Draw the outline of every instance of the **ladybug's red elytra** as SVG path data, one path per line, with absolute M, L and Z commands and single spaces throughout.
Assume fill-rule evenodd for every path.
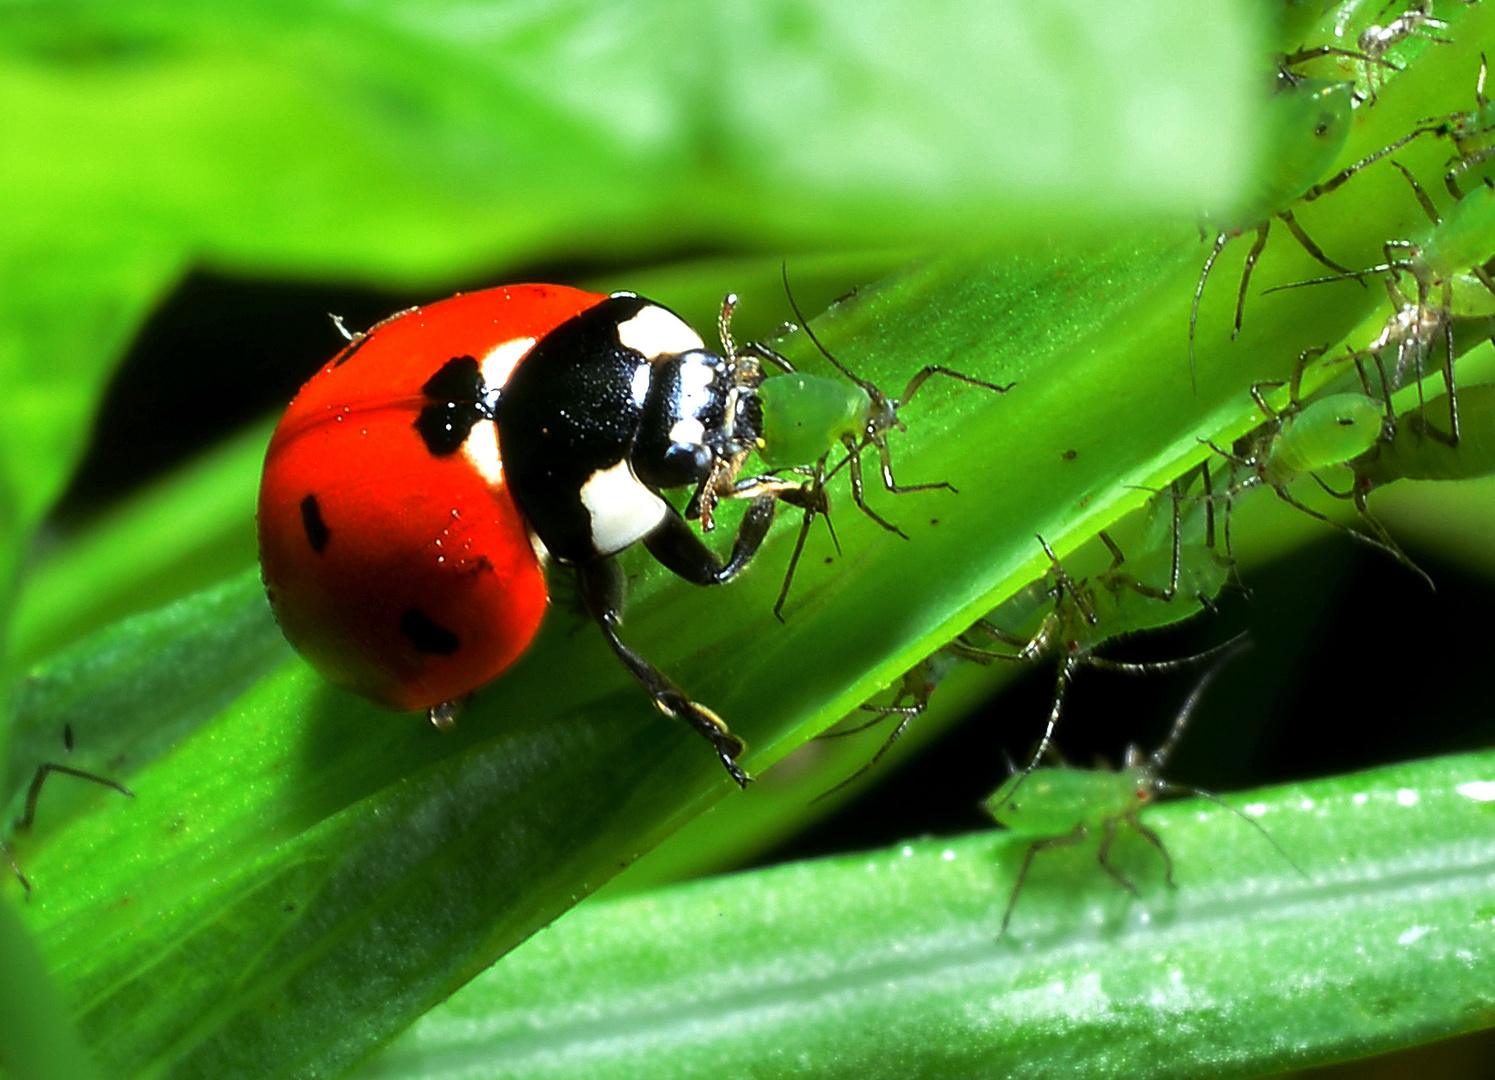
M 725 329 L 732 298 L 723 312 L 724 356 L 710 352 L 689 325 L 664 307 L 629 293 L 606 295 L 531 283 L 461 295 L 396 315 L 357 337 L 301 388 L 270 441 L 257 509 L 262 572 L 273 610 L 290 642 L 331 681 L 393 709 L 427 709 L 438 726 L 449 723 L 456 702 L 496 677 L 526 649 L 539 627 L 547 601 L 544 559 L 573 568 L 581 597 L 617 655 L 665 714 L 684 718 L 709 740 L 737 783 L 748 779 L 736 762 L 744 745 L 711 710 L 697 703 L 618 637 L 624 583 L 613 556 L 639 541 L 669 570 L 698 585 L 724 584 L 746 567 L 767 533 L 779 499 L 800 505 L 808 497 L 802 482 L 737 476 L 759 433 L 760 359 L 782 360 L 761 346 L 734 347 Z M 658 492 L 688 486 L 696 488 L 686 513 L 709 528 L 711 507 L 719 496 L 751 499 L 725 564 Z

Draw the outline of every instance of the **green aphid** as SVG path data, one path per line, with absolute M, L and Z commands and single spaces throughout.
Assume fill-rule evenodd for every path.
M 1268 421 L 1237 441 L 1229 451 L 1205 439 L 1208 445 L 1233 464 L 1235 471 L 1225 497 L 1232 499 L 1252 487 L 1265 486 L 1298 510 L 1397 560 L 1433 586 L 1431 578 L 1402 551 L 1363 502 L 1356 503 L 1371 534 L 1342 525 L 1294 497 L 1289 485 L 1301 477 L 1310 476 L 1332 494 L 1339 495 L 1318 475 L 1323 471 L 1346 465 L 1370 452 L 1389 432 L 1386 399 L 1372 396 L 1362 368 L 1363 392 L 1336 393 L 1304 403 L 1295 397 L 1307 360 L 1322 354 L 1323 347 L 1301 353 L 1292 378 L 1290 404 L 1279 413 L 1265 399 L 1262 390 L 1282 383 L 1253 384 L 1249 392 Z
M 872 399 L 862 387 L 839 380 L 798 371 L 769 378 L 758 388 L 757 394 L 763 414 L 759 455 L 771 469 L 797 466 L 816 461 L 849 438 L 854 444 L 863 437 L 873 409 Z
M 1202 269 L 1192 302 L 1188 334 L 1191 377 L 1194 369 L 1194 346 L 1199 305 L 1212 267 L 1230 240 L 1252 230 L 1257 237 L 1246 257 L 1236 302 L 1232 341 L 1240 332 L 1246 295 L 1253 270 L 1267 242 L 1272 218 L 1281 219 L 1309 255 L 1341 276 L 1360 277 L 1370 271 L 1353 271 L 1331 260 L 1303 230 L 1290 210 L 1295 202 L 1311 202 L 1337 189 L 1359 172 L 1421 136 L 1439 131 L 1437 126 L 1421 126 L 1403 138 L 1355 162 L 1320 182 L 1345 146 L 1352 125 L 1355 96 L 1354 83 L 1322 80 L 1295 75 L 1283 69 L 1279 76 L 1277 93 L 1268 101 L 1265 123 L 1266 144 L 1259 158 L 1264 164 L 1237 208 L 1225 216 L 1211 216 L 1205 225 L 1215 231 L 1215 243 Z M 1296 53 L 1289 61 L 1341 51 L 1327 48 Z
M 852 497 L 858 508 L 881 527 L 906 539 L 906 533 L 873 510 L 866 502 L 861 456 L 866 448 L 876 448 L 883 487 L 894 494 L 956 488 L 944 481 L 900 485 L 894 477 L 889 434 L 907 429 L 898 411 L 911 401 L 929 378 L 938 375 L 1002 394 L 1014 384 L 999 385 L 938 365 L 927 365 L 915 373 L 897 398 L 885 394 L 873 383 L 855 374 L 824 347 L 789 294 L 790 304 L 811 342 L 845 379 L 836 379 L 794 371 L 787 360 L 759 345 L 759 352 L 772 355 L 784 374 L 767 378 L 755 389 L 762 413 L 761 439 L 757 454 L 774 472 L 792 471 L 811 477 L 801 497 L 806 513 L 773 613 L 782 620 L 781 612 L 811 525 L 818 515 L 830 522 L 826 483 L 845 467 L 848 471 Z M 836 450 L 845 450 L 845 456 L 832 467 L 828 460 Z
M 1466 193 L 1459 188 L 1458 177 L 1495 156 L 1495 148 L 1476 142 L 1490 140 L 1489 104 L 1483 93 L 1485 66 L 1482 60 L 1476 91 L 1477 108 L 1459 124 L 1449 119 L 1429 127 L 1426 121 L 1396 145 L 1402 145 L 1423 133 L 1445 134 L 1454 139 L 1461 161 L 1445 175 L 1445 184 L 1456 201 L 1447 214 L 1440 214 L 1420 184 L 1405 167 L 1395 162 L 1429 221 L 1431 227 L 1410 238 L 1389 240 L 1382 244 L 1386 262 L 1376 266 L 1277 287 L 1269 291 L 1381 274 L 1394 309 L 1380 335 L 1366 349 L 1381 369 L 1388 392 L 1404 384 L 1410 373 L 1420 388 L 1427 361 L 1440 334 L 1444 341 L 1443 365 L 1450 428 L 1444 433 L 1424 422 L 1422 432 L 1456 445 L 1460 436 L 1459 401 L 1454 376 L 1454 319 L 1487 317 L 1495 300 L 1495 274 L 1486 266 L 1495 256 L 1495 186 L 1488 177 Z M 1416 286 L 1411 295 L 1402 287 L 1402 275 L 1410 277 Z M 1395 355 L 1389 370 L 1384 358 L 1387 353 Z M 1425 419 L 1425 403 L 1418 407 Z
M 1016 650 L 1010 653 L 982 647 L 981 661 L 1030 662 L 1053 655 L 1059 662 L 1050 714 L 1029 769 L 1037 766 L 1048 750 L 1061 717 L 1068 687 L 1079 670 L 1086 667 L 1130 675 L 1164 674 L 1203 662 L 1230 648 L 1233 642 L 1171 661 L 1119 662 L 1095 655 L 1100 648 L 1123 637 L 1174 625 L 1210 609 L 1235 570 L 1231 556 L 1217 546 L 1214 507 L 1217 497 L 1211 488 L 1207 466 L 1199 467 L 1205 488 L 1199 496 L 1187 493 L 1190 476 L 1153 500 L 1154 521 L 1167 520 L 1167 530 L 1151 529 L 1143 547 L 1129 561 L 1106 533 L 1099 534 L 1113 555 L 1111 565 L 1092 580 L 1074 580 L 1040 536 L 1039 541 L 1052 565 L 1045 584 L 1053 604 L 1029 638 L 1014 630 L 1016 612 L 1003 605 L 978 622 L 958 642 L 969 649 L 977 648 L 972 639 L 978 634 Z M 1033 595 L 1018 594 L 1026 607 Z
M 1128 826 L 1161 853 L 1167 886 L 1175 887 L 1172 859 L 1158 834 L 1142 822 L 1139 814 L 1162 796 L 1185 794 L 1211 799 L 1249 822 L 1292 864 L 1291 860 L 1257 822 L 1204 790 L 1163 780 L 1161 773 L 1212 680 L 1226 663 L 1246 647 L 1239 638 L 1197 682 L 1180 710 L 1165 741 L 1148 756 L 1129 745 L 1121 768 L 1088 770 L 1050 766 L 1015 772 L 982 804 L 994 821 L 1018 838 L 1030 840 L 1017 873 L 1001 923 L 1001 933 L 1005 933 L 1033 861 L 1040 852 L 1079 844 L 1099 835 L 1097 861 L 1112 879 L 1134 896 L 1140 896 L 1136 887 L 1109 859 L 1122 824 Z
M 866 703 L 860 708 L 877 716 L 861 724 L 832 731 L 826 738 L 861 733 L 891 715 L 900 719 L 875 754 L 855 773 L 818 797 L 824 798 L 847 786 L 877 764 L 928 705 L 932 692 L 958 663 L 1033 662 L 1052 656 L 1060 662 L 1054 699 L 1044 739 L 1034 762 L 1042 757 L 1056 729 L 1069 683 L 1080 668 L 1091 667 L 1133 675 L 1165 673 L 1208 659 L 1230 644 L 1175 661 L 1125 663 L 1095 656 L 1096 649 L 1123 636 L 1173 625 L 1209 608 L 1233 573 L 1233 560 L 1216 546 L 1215 511 L 1207 466 L 1196 471 L 1203 478 L 1204 494 L 1187 493 L 1194 474 L 1155 498 L 1142 545 L 1129 560 L 1106 533 L 1099 534 L 1113 556 L 1110 566 L 1093 580 L 1074 581 L 1045 542 L 1038 538 L 1052 565 L 1048 574 L 1021 589 L 965 633 L 905 673 L 889 704 Z M 1014 647 L 1012 654 L 991 649 L 992 640 Z

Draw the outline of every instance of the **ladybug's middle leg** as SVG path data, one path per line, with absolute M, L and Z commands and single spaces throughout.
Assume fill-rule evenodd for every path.
M 578 565 L 575 575 L 580 595 L 614 652 L 629 671 L 648 692 L 658 708 L 668 716 L 684 719 L 712 744 L 728 773 L 739 786 L 745 787 L 751 778 L 735 762 L 745 749 L 745 743 L 730 732 L 725 722 L 710 709 L 690 699 L 685 692 L 646 659 L 623 643 L 617 633 L 622 617 L 624 577 L 614 558 L 604 557 Z

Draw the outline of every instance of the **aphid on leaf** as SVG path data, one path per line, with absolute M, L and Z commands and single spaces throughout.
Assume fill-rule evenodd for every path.
M 1208 687 L 1221 669 L 1247 646 L 1238 638 L 1198 680 L 1175 718 L 1169 736 L 1150 754 L 1145 756 L 1134 746 L 1128 746 L 1121 769 L 1085 770 L 1054 765 L 1014 773 L 983 804 L 996 823 L 1020 839 L 1029 840 L 1004 912 L 999 935 L 1005 933 L 1034 860 L 1041 852 L 1079 844 L 1100 835 L 1096 861 L 1118 885 L 1140 899 L 1138 888 L 1111 861 L 1112 850 L 1122 825 L 1128 826 L 1157 850 L 1163 861 L 1167 886 L 1175 889 L 1173 861 L 1160 836 L 1141 821 L 1140 813 L 1164 796 L 1193 795 L 1217 803 L 1252 825 L 1295 869 L 1299 869 L 1257 821 L 1204 790 L 1167 781 L 1161 775 Z
M 1454 367 L 1456 354 L 1453 321 L 1462 314 L 1483 315 L 1489 311 L 1489 299 L 1470 292 L 1470 276 L 1491 296 L 1495 298 L 1495 276 L 1484 266 L 1495 254 L 1495 187 L 1479 185 L 1460 199 L 1446 215 L 1440 215 L 1417 180 L 1400 163 L 1394 163 L 1406 179 L 1432 226 L 1414 238 L 1387 240 L 1383 245 L 1385 263 L 1344 274 L 1277 286 L 1273 291 L 1382 274 L 1394 310 L 1381 335 L 1366 349 L 1388 373 L 1389 391 L 1404 385 L 1410 372 L 1420 388 L 1426 365 L 1438 336 L 1443 337 L 1443 372 L 1447 394 L 1449 430 L 1445 433 L 1424 422 L 1424 432 L 1455 445 L 1461 435 Z M 1414 281 L 1416 291 L 1409 296 L 1400 283 L 1404 273 Z M 1383 355 L 1394 349 L 1394 361 L 1388 368 Z
M 1303 403 L 1292 397 L 1287 408 L 1279 412 L 1268 403 L 1262 390 L 1282 383 L 1253 384 L 1249 392 L 1267 420 L 1227 450 L 1208 440 L 1204 440 L 1235 467 L 1225 498 L 1232 500 L 1253 487 L 1263 486 L 1300 511 L 1348 534 L 1354 540 L 1386 553 L 1433 585 L 1430 578 L 1412 562 L 1368 510 L 1361 514 L 1374 536 L 1340 524 L 1294 497 L 1289 485 L 1301 476 L 1311 476 L 1324 486 L 1320 472 L 1347 464 L 1374 448 L 1386 431 L 1386 400 L 1372 396 L 1368 385 L 1360 392 L 1335 393 Z M 1299 356 L 1290 391 L 1295 396 L 1307 361 L 1323 353 L 1323 347 L 1306 350 Z
M 755 391 L 762 415 L 758 449 L 759 458 L 774 472 L 791 471 L 811 477 L 799 498 L 807 511 L 774 610 L 779 619 L 811 525 L 818 514 L 830 521 L 826 484 L 844 468 L 848 471 L 852 497 L 858 508 L 881 527 L 906 539 L 904 531 L 867 505 L 861 458 L 867 448 L 876 448 L 883 487 L 892 494 L 956 488 L 947 481 L 901 484 L 894 478 L 889 436 L 907 429 L 899 414 L 931 377 L 938 375 L 998 393 L 1006 393 L 1015 383 L 995 384 L 940 365 L 926 365 L 911 377 L 899 396 L 890 396 L 869 380 L 857 375 L 822 344 L 789 291 L 786 275 L 785 290 L 795 314 L 810 341 L 844 378 L 834 378 L 795 371 L 782 357 L 772 354 L 786 373 L 765 378 Z M 846 455 L 832 466 L 829 460 L 835 451 L 844 450 Z
M 1074 581 L 1045 542 L 1038 538 L 1052 565 L 1048 574 L 1024 587 L 955 640 L 905 674 L 891 704 L 864 704 L 861 709 L 877 714 L 874 720 L 830 733 L 834 737 L 859 733 L 893 715 L 900 720 L 870 760 L 851 776 L 822 795 L 822 799 L 854 781 L 879 762 L 926 707 L 934 689 L 956 663 L 1034 662 L 1053 656 L 1059 665 L 1050 717 L 1034 766 L 1047 748 L 1061 716 L 1067 687 L 1081 667 L 1089 667 L 1135 675 L 1170 672 L 1215 656 L 1219 648 L 1175 661 L 1124 663 L 1097 657 L 1096 650 L 1122 637 L 1179 623 L 1210 608 L 1233 572 L 1233 561 L 1217 547 L 1214 502 L 1207 466 L 1196 471 L 1203 478 L 1204 494 L 1195 497 L 1186 494 L 1192 475 L 1152 500 L 1150 520 L 1141 545 L 1129 560 L 1106 532 L 1099 534 L 1113 556 L 1110 566 L 1091 580 Z M 1012 654 L 990 648 L 992 640 L 1019 650 Z

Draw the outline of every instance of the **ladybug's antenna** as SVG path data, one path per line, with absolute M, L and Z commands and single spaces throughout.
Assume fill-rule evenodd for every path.
M 781 275 L 787 298 L 798 323 L 818 350 L 836 369 L 866 392 L 875 402 L 885 397 L 876 386 L 856 375 L 835 357 L 831 353 L 820 341 L 804 316 L 792 294 L 787 273 L 787 259 L 781 265 Z

